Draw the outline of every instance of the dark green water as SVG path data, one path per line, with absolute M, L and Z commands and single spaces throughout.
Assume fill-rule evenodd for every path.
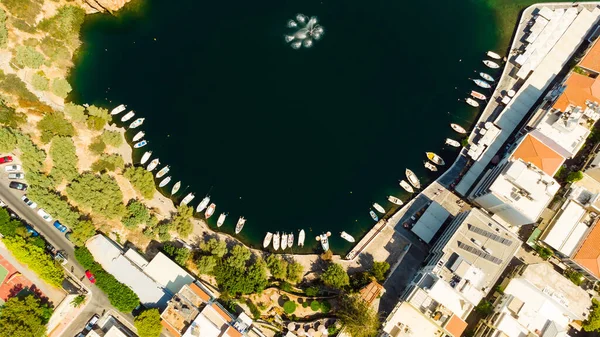
M 458 100 L 474 87 L 467 78 L 476 76 L 473 69 L 484 70 L 481 60 L 487 50 L 497 46 L 492 11 L 476 1 L 435 1 L 427 2 L 332 0 L 244 1 L 145 1 L 144 5 L 120 12 L 118 16 L 94 15 L 88 18 L 81 33 L 84 43 L 70 80 L 74 85 L 73 101 L 112 107 L 123 102 L 147 119 L 142 128 L 151 144 L 135 153 L 136 160 L 148 149 L 171 167 L 172 181 L 183 180 L 183 187 L 177 198 L 195 190 L 194 208 L 207 192 L 218 206 L 210 226 L 223 210 L 230 214 L 222 230 L 231 233 L 240 214 L 249 219 L 240 237 L 247 243 L 261 245 L 265 232 L 307 230 L 306 252 L 317 249 L 316 234 L 332 231 L 331 248 L 341 254 L 352 246 L 337 236 L 343 229 L 359 239 L 374 225 L 367 212 L 374 201 L 389 209 L 392 205 L 385 198 L 390 194 L 407 198 L 397 183 L 408 166 L 426 182 L 437 177 L 423 168 L 424 151 L 435 151 L 451 163 L 458 152 L 443 145 L 446 137 L 457 138 L 448 125 L 453 121 L 468 127 L 478 112 Z M 312 49 L 294 50 L 285 44 L 286 22 L 298 13 L 317 16 L 326 34 Z

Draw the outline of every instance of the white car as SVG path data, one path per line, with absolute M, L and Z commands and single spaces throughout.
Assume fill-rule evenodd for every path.
M 54 219 L 47 213 L 42 209 L 40 208 L 37 213 L 42 217 L 45 221 L 50 222 Z
M 29 199 L 24 195 L 21 199 L 31 208 L 34 209 L 37 207 L 37 204 Z
M 13 165 L 5 166 L 5 171 L 8 172 L 13 172 L 22 170 L 22 166 L 20 165 L 15 165 L 17 164 Z
M 8 176 L 9 179 L 24 179 L 24 173 L 18 172 L 20 173 L 9 173 Z

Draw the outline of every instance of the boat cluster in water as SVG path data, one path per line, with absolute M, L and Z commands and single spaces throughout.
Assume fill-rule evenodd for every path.
M 495 82 L 494 78 L 490 75 L 484 72 L 479 72 L 480 78 L 472 80 L 479 87 L 485 89 L 490 89 Z M 465 99 L 466 103 L 474 107 L 479 107 L 480 103 L 478 102 L 481 101 L 485 102 L 488 98 L 486 96 L 478 91 L 472 90 L 470 94 L 472 96 Z M 497 69 L 501 66 L 494 61 L 487 59 L 483 60 L 484 65 L 491 69 Z M 492 51 L 488 51 L 487 54 L 490 58 L 497 60 L 501 60 L 501 56 L 496 53 Z
M 292 48 L 297 49 L 302 47 L 309 48 L 313 45 L 314 41 L 320 40 L 324 32 L 323 27 L 318 24 L 318 20 L 315 16 L 309 18 L 303 14 L 297 14 L 294 20 L 289 20 L 287 24 L 287 28 L 294 29 L 294 33 L 290 35 L 285 35 L 285 41 L 290 44 Z

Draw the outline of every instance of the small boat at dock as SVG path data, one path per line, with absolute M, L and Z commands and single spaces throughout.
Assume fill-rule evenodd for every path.
M 445 142 L 445 144 L 455 147 L 460 147 L 461 145 L 458 141 L 448 138 L 447 138 Z
M 386 212 L 384 208 L 380 205 L 377 203 L 373 203 L 372 207 L 373 206 L 379 213 L 385 214 Z
M 294 242 L 294 235 L 295 234 L 291 233 L 289 234 L 288 235 L 288 247 L 293 248 Z
M 159 187 L 160 188 L 161 188 L 167 185 L 171 180 L 171 176 L 169 176 L 165 178 L 160 182 Z
M 288 235 L 285 233 L 284 232 L 281 236 L 281 249 L 284 250 L 287 248 L 288 244 Z
M 436 154 L 432 152 L 426 152 L 426 154 L 427 158 L 433 162 L 434 164 L 442 166 L 446 164 L 445 163 L 443 159 L 441 157 Z
M 473 107 L 478 107 L 479 105 L 479 103 L 473 99 L 471 98 L 467 98 L 466 97 L 465 102 L 468 104 Z
M 388 201 L 389 201 L 394 204 L 399 205 L 403 205 L 403 202 L 398 198 L 394 196 L 389 196 L 387 197 Z
M 493 61 L 489 60 L 484 60 L 483 63 L 488 67 L 492 69 L 496 69 L 500 67 L 498 64 Z
M 145 164 L 150 158 L 152 154 L 152 151 L 148 151 L 144 153 L 140 161 L 140 164 Z
M 156 177 L 156 178 L 160 178 L 165 175 L 165 174 L 169 172 L 170 168 L 168 165 L 166 166 L 157 172 Z
M 400 186 L 408 192 L 410 193 L 414 193 L 414 190 L 411 185 L 406 182 L 405 180 L 401 180 L 399 184 L 400 184 Z
M 280 245 L 280 235 L 278 231 L 273 237 L 273 247 L 276 252 L 279 249 Z
M 491 87 L 491 85 L 485 81 L 480 79 L 474 79 L 473 82 L 480 87 L 487 89 Z
M 344 231 L 343 230 L 340 234 L 341 237 L 347 241 L 353 243 L 355 242 L 355 239 L 349 234 Z
M 480 77 L 489 82 L 495 82 L 495 79 L 490 75 L 486 73 L 482 72 L 479 73 Z
M 210 196 L 206 195 L 199 204 L 196 209 L 196 212 L 202 212 L 208 205 L 210 201 Z
M 207 219 L 211 217 L 214 213 L 216 207 L 215 203 L 211 203 L 209 207 L 206 209 L 205 214 L 205 218 Z
M 176 183 L 175 184 L 171 190 L 171 195 L 172 195 L 176 194 L 179 190 L 181 186 L 181 181 L 179 181 Z
M 409 169 L 405 169 L 405 174 L 409 183 L 413 186 L 418 189 L 420 189 L 421 185 L 419 180 L 414 172 Z
M 227 214 L 225 213 L 221 213 L 217 221 L 217 227 L 221 227 L 223 224 L 227 216 Z
M 476 91 L 471 91 L 471 96 L 475 98 L 480 100 L 484 100 L 485 101 L 487 99 L 486 96 Z
M 424 164 L 425 168 L 429 169 L 429 170 L 434 172 L 438 170 L 436 166 L 427 161 L 424 161 Z
M 491 58 L 500 60 L 501 58 L 502 57 L 498 54 L 492 51 L 487 51 L 486 55 Z
M 153 159 L 147 167 L 147 171 L 152 171 L 157 167 L 160 162 L 158 158 L 154 159 Z
M 116 115 L 120 113 L 126 109 L 126 105 L 122 104 L 118 106 L 111 110 L 111 115 Z
M 319 240 L 323 249 L 325 252 L 329 250 L 329 245 L 328 238 L 326 234 L 322 234 L 319 236 Z
M 466 130 L 458 124 L 452 123 L 450 125 L 454 131 L 459 132 L 457 133 L 465 134 L 466 132 Z
M 129 120 L 135 116 L 135 112 L 133 111 L 129 111 L 128 113 L 122 116 L 121 121 L 121 122 L 125 122 Z
M 265 237 L 263 241 L 263 248 L 267 248 L 270 244 L 273 237 L 273 233 L 269 232 L 267 232 Z
M 298 246 L 303 247 L 305 239 L 305 231 L 302 229 L 299 234 L 298 241 Z
M 132 141 L 135 142 L 144 137 L 145 136 L 145 132 L 144 131 L 140 131 L 133 137 Z
M 139 118 L 130 124 L 129 128 L 132 129 L 136 128 L 143 124 L 145 118 Z
M 140 148 L 148 144 L 148 141 L 144 140 L 141 141 L 133 145 L 135 146 L 132 147 L 136 148 Z
M 379 219 L 375 212 L 372 210 L 370 210 L 369 213 L 371 217 L 374 221 L 378 221 Z
M 245 224 L 246 220 L 243 216 L 241 217 L 240 217 L 236 225 L 235 232 L 235 234 L 239 234 L 243 228 Z
M 180 205 L 186 205 L 193 200 L 195 196 L 194 195 L 193 193 L 190 193 L 182 200 Z

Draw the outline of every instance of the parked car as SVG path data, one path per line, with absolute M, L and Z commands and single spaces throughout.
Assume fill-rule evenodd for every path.
M 46 212 L 41 208 L 37 211 L 38 215 L 42 217 L 45 221 L 50 222 L 54 219 Z
M 29 199 L 24 195 L 21 199 L 31 208 L 34 209 L 37 207 L 37 204 Z
M 28 233 L 31 233 L 32 236 L 35 237 L 39 236 L 39 233 L 36 231 L 35 230 L 31 225 L 27 225 L 25 226 Z
M 60 263 L 62 265 L 64 265 L 68 263 L 68 261 L 66 253 L 63 251 L 58 251 L 54 257 L 54 259 Z
M 9 187 L 15 189 L 23 191 L 25 191 L 27 190 L 27 186 L 26 184 L 14 181 L 13 181 L 9 183 Z
M 0 158 L 0 164 L 3 164 L 12 162 L 13 160 L 12 156 L 5 156 Z
M 16 164 L 14 165 L 5 166 L 5 171 L 8 172 L 13 172 L 22 170 L 22 169 L 21 165 Z
M 67 227 L 63 225 L 57 220 L 53 224 L 56 229 L 57 229 L 62 233 L 66 232 L 67 228 Z
M 67 232 L 65 234 L 65 238 L 70 241 L 71 241 L 71 237 L 72 231 Z
M 0 207 L 6 207 L 7 205 L 8 204 L 4 203 L 1 199 L 0 202 Z
M 95 283 L 96 281 L 94 275 L 88 270 L 86 270 L 85 273 L 85 275 L 91 283 Z M 88 331 L 92 329 L 91 328 L 89 329 L 87 328 L 90 323 L 88 321 L 88 325 L 86 325 L 86 328 Z M 96 319 L 92 324 L 92 328 L 97 321 L 97 318 Z M 90 322 L 95 319 L 94 318 L 93 316 L 92 319 L 91 318 Z M 96 314 L 95 316 L 96 318 L 98 316 Z
M 17 173 L 12 173 L 8 174 L 8 178 L 11 179 L 24 179 L 24 173 L 19 172 Z

